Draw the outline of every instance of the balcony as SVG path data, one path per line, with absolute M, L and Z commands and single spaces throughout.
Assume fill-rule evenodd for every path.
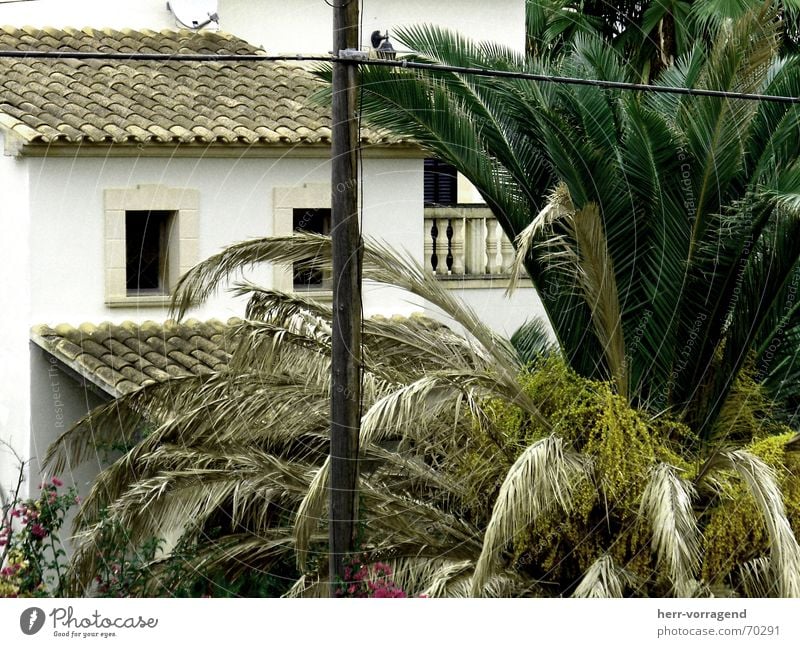
M 453 288 L 472 287 L 505 287 L 514 259 L 514 249 L 511 241 L 505 234 L 489 209 L 484 205 L 457 205 L 445 207 L 426 207 L 424 213 L 425 248 L 424 253 L 426 269 L 445 281 L 453 281 Z

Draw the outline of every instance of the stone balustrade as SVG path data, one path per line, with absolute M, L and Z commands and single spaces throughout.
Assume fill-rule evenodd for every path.
M 509 274 L 514 258 L 514 249 L 512 243 L 504 233 L 488 208 L 482 205 L 470 206 L 461 205 L 453 207 L 426 207 L 424 220 L 425 234 L 425 248 L 424 253 L 426 268 L 439 276 L 447 276 L 484 278 Z

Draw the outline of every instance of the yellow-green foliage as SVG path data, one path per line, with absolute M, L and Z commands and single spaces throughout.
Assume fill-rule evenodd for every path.
M 653 467 L 664 462 L 676 467 L 685 479 L 693 480 L 705 457 L 694 454 L 699 446 L 697 436 L 684 423 L 668 417 L 651 418 L 646 412 L 632 409 L 623 397 L 617 396 L 611 384 L 578 377 L 558 356 L 540 359 L 519 376 L 519 383 L 553 427 L 545 428 L 517 406 L 499 398 L 483 404 L 489 429 L 473 427 L 453 468 L 467 491 L 466 499 L 476 521 L 488 520 L 497 492 L 513 461 L 527 446 L 555 431 L 572 451 L 577 451 L 590 458 L 593 476 L 577 485 L 571 512 L 555 511 L 545 514 L 514 541 L 513 559 L 516 567 L 546 581 L 574 583 L 597 558 L 606 553 L 618 564 L 637 576 L 650 593 L 668 594 L 670 590 L 666 573 L 657 572 L 651 546 L 651 528 L 640 512 L 642 494 Z M 719 496 L 705 488 L 696 509 L 704 547 L 701 577 L 711 584 L 724 584 L 733 567 L 765 553 L 768 547 L 766 528 L 748 490 L 733 473 L 715 474 L 722 487 Z M 746 372 L 737 380 L 721 420 L 730 426 L 729 440 L 770 464 L 776 471 L 790 522 L 796 532 L 800 526 L 800 453 L 787 453 L 784 448 L 794 432 L 775 423 L 763 393 L 750 374 Z M 717 441 L 723 436 L 718 426 Z
M 765 554 L 769 547 L 769 539 L 764 521 L 750 493 L 743 484 L 729 475 L 729 480 L 724 483 L 722 501 L 712 509 L 704 535 L 706 545 L 703 568 L 703 576 L 710 581 L 726 576 L 734 567 L 748 560 Z M 785 451 L 785 445 L 796 435 L 790 429 L 786 428 L 783 434 L 761 437 L 752 442 L 744 448 L 772 467 L 775 471 L 789 522 L 796 535 L 800 529 L 800 453 Z
M 780 426 L 774 422 L 773 413 L 774 406 L 761 384 L 756 381 L 756 373 L 752 358 L 748 358 L 746 365 L 742 368 L 733 383 L 714 426 L 712 434 L 715 439 L 727 442 L 737 441 L 746 443 L 759 436 L 781 434 Z
M 702 579 L 719 585 L 735 567 L 750 559 L 761 555 L 768 546 L 768 537 L 765 524 L 751 496 L 744 485 L 739 482 L 725 484 L 724 491 L 725 500 L 711 510 L 709 521 L 703 532 L 704 548 L 702 571 Z
M 519 377 L 522 387 L 571 448 L 592 458 L 594 478 L 579 485 L 573 499 L 574 507 L 570 513 L 554 512 L 546 515 L 515 542 L 515 557 L 519 565 L 533 568 L 554 579 L 575 577 L 575 573 L 561 571 L 577 567 L 579 572 L 586 570 L 603 552 L 609 552 L 616 562 L 645 577 L 652 567 L 649 547 L 649 530 L 639 521 L 639 506 L 642 492 L 651 468 L 662 460 L 689 471 L 690 465 L 678 454 L 679 443 L 690 435 L 688 429 L 678 422 L 666 419 L 654 421 L 645 413 L 632 409 L 623 398 L 615 394 L 610 384 L 580 378 L 555 356 L 539 361 Z M 543 428 L 517 407 L 499 399 L 488 404 L 490 423 L 513 448 L 515 456 L 530 444 L 552 432 Z M 495 481 L 498 488 L 508 468 L 497 465 Z M 473 474 L 481 471 L 472 464 Z

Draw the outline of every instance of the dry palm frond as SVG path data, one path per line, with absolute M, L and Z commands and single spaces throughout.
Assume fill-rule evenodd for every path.
M 770 559 L 760 557 L 748 561 L 740 565 L 738 569 L 738 575 L 743 592 L 748 597 L 760 598 L 773 597 L 776 591 L 776 583 L 771 577 Z
M 618 291 L 614 271 L 607 244 L 598 206 L 593 202 L 576 211 L 570 220 L 577 247 L 576 252 L 576 265 L 578 272 L 578 279 L 591 312 L 595 331 L 603 347 L 610 374 L 619 394 L 627 398 L 628 392 L 628 380 L 623 332 Z
M 472 596 L 481 595 L 498 559 L 499 555 L 516 535 L 538 519 L 540 515 L 554 508 L 569 511 L 572 506 L 571 496 L 578 480 L 587 476 L 587 462 L 578 455 L 564 450 L 562 438 L 552 435 L 534 443 L 525 450 L 511 467 L 500 489 L 484 538 L 482 551 L 476 566 L 472 584 Z
M 370 355 L 363 360 L 367 368 L 380 373 L 388 367 L 396 367 L 402 369 L 402 375 L 407 375 L 409 369 L 419 369 L 488 366 L 484 353 L 462 336 L 457 334 L 438 321 L 419 315 L 386 318 L 382 317 L 364 319 L 362 332 L 364 349 Z M 249 284 L 239 284 L 237 288 L 237 294 L 252 293 L 247 310 L 247 321 L 240 323 L 243 332 L 258 335 L 258 329 L 252 321 L 265 323 L 289 330 L 296 334 L 323 341 L 330 339 L 329 324 L 331 317 L 331 308 L 298 295 L 269 290 Z M 327 335 L 309 335 L 306 331 L 312 327 L 318 332 L 319 322 L 325 322 L 328 327 Z
M 290 598 L 327 598 L 329 595 L 329 584 L 324 578 L 320 577 L 318 573 L 323 571 L 320 570 L 317 574 L 303 574 L 288 590 L 283 597 Z M 320 567 L 327 569 L 327 563 L 323 563 Z
M 293 525 L 293 536 L 295 544 L 297 566 L 300 571 L 304 571 L 306 567 L 310 540 L 319 525 L 323 521 L 328 499 L 328 478 L 330 466 L 330 459 L 326 458 L 323 464 L 316 472 L 310 482 L 309 486 L 298 507 Z
M 232 290 L 234 296 L 249 296 L 245 312 L 245 318 L 249 320 L 277 322 L 287 322 L 297 315 L 302 314 L 309 314 L 323 319 L 330 320 L 332 315 L 332 309 L 330 305 L 320 303 L 301 294 L 284 292 L 277 290 L 267 289 L 249 282 L 241 282 L 236 284 Z
M 363 258 L 363 279 L 402 288 L 438 307 L 475 339 L 486 359 L 490 359 L 500 379 L 509 384 L 513 383 L 518 363 L 514 349 L 509 342 L 492 331 L 474 312 L 443 286 L 439 280 L 425 272 L 419 264 L 408 256 L 399 255 L 387 245 L 373 241 L 366 241 Z M 183 315 L 190 306 L 207 298 L 220 285 L 243 268 L 262 262 L 285 263 L 297 262 L 313 258 L 314 268 L 322 268 L 331 265 L 331 252 L 330 237 L 299 233 L 292 236 L 257 239 L 233 245 L 199 264 L 182 277 L 176 289 L 172 304 L 179 315 Z M 529 408 L 536 409 L 532 402 L 526 402 Z
M 495 377 L 490 375 L 477 375 L 471 372 L 450 371 L 446 373 L 431 374 L 388 393 L 370 406 L 362 418 L 359 445 L 362 459 L 372 452 L 377 444 L 389 438 L 409 437 L 424 442 L 431 429 L 431 422 L 455 409 L 455 418 L 449 429 L 456 429 L 458 422 L 458 408 L 455 401 L 466 398 L 470 406 L 474 419 L 485 417 L 480 408 L 478 395 L 497 395 L 498 384 Z M 313 479 L 295 517 L 294 534 L 297 543 L 298 563 L 301 567 L 305 564 L 308 539 L 316 528 L 324 512 L 330 463 L 326 459 Z M 407 479 L 415 463 L 403 461 L 404 472 Z M 498 452 L 505 449 L 498 440 Z M 388 455 L 382 454 L 384 461 L 389 462 Z M 451 485 L 449 489 L 452 493 L 458 489 Z
M 515 240 L 515 257 L 512 265 L 509 282 L 506 292 L 509 296 L 514 293 L 521 277 L 525 271 L 525 261 L 533 248 L 544 232 L 548 232 L 548 238 L 552 241 L 552 234 L 551 230 L 554 223 L 573 216 L 575 211 L 568 189 L 565 184 L 559 183 L 551 193 L 547 204 L 526 227 L 522 230 Z
M 115 444 L 131 444 L 140 439 L 139 431 L 144 420 L 149 421 L 147 426 L 156 426 L 170 420 L 205 383 L 213 379 L 212 375 L 173 378 L 166 382 L 147 385 L 132 393 L 97 407 L 67 430 L 49 447 L 43 463 L 53 468 L 54 473 L 62 473 L 68 464 L 74 466 L 96 456 L 97 447 L 109 447 Z
M 427 597 L 435 598 L 454 597 L 469 597 L 470 581 L 475 565 L 472 560 L 463 560 L 456 562 L 447 562 L 441 565 L 432 573 L 427 586 L 422 593 Z
M 619 394 L 627 398 L 628 392 L 628 374 L 619 298 L 614 270 L 598 205 L 590 201 L 579 210 L 574 207 L 567 187 L 560 183 L 553 192 L 547 205 L 516 239 L 517 249 L 508 291 L 512 292 L 524 267 L 524 263 L 532 247 L 541 236 L 543 231 L 549 232 L 546 240 L 549 251 L 546 256 L 553 263 L 558 262 L 573 268 L 584 299 L 589 307 L 596 334 L 601 343 L 610 374 Z M 557 234 L 553 228 L 556 223 L 563 226 L 565 234 Z
M 774 471 L 760 459 L 744 450 L 722 450 L 710 459 L 706 470 L 719 469 L 732 470 L 746 485 L 764 520 L 770 540 L 769 546 L 770 576 L 775 579 L 777 595 L 781 597 L 800 597 L 800 547 L 787 519 L 781 493 Z
M 373 404 L 362 418 L 361 436 L 360 443 L 364 445 L 378 442 L 390 436 L 400 436 L 419 426 L 425 426 L 428 421 L 453 408 L 454 401 L 471 387 L 477 390 L 482 387 L 485 395 L 497 393 L 490 388 L 497 385 L 492 376 L 488 375 L 481 376 L 470 372 L 449 371 L 445 373 L 430 374 L 391 392 Z
M 632 579 L 630 574 L 616 565 L 610 555 L 605 554 L 596 560 L 588 569 L 572 596 L 578 598 L 622 598 L 626 589 L 630 584 Z
M 697 574 L 699 570 L 701 554 L 701 537 L 692 505 L 697 493 L 692 483 L 678 477 L 674 467 L 665 463 L 661 463 L 652 470 L 641 499 L 641 512 L 650 522 L 653 538 L 653 549 L 657 557 L 658 564 L 666 569 L 676 595 L 680 597 L 692 597 L 698 588 Z
M 189 518 L 199 522 L 225 506 L 230 521 L 233 525 L 246 521 L 254 527 L 266 527 L 270 501 L 280 506 L 299 499 L 308 487 L 308 467 L 298 462 L 289 462 L 252 449 L 247 453 L 209 451 L 199 447 L 183 448 L 164 446 L 154 452 L 140 456 L 141 469 L 138 478 L 130 484 L 107 506 L 100 506 L 96 500 L 102 494 L 93 489 L 80 513 L 79 525 L 86 527 L 96 522 L 100 515 L 93 515 L 90 511 L 103 507 L 117 520 L 127 527 L 136 528 L 132 538 L 136 540 L 150 536 L 182 530 Z
M 244 268 L 263 262 L 288 263 L 307 261 L 312 257 L 314 269 L 322 269 L 332 264 L 330 237 L 313 234 L 297 233 L 291 236 L 256 239 L 233 245 L 200 263 L 182 277 L 177 286 L 172 303 L 178 316 L 182 316 L 192 305 L 205 300 L 221 285 Z M 417 262 L 407 256 L 398 255 L 394 249 L 376 241 L 366 240 L 363 259 L 363 279 L 403 288 L 439 307 L 480 342 L 485 350 L 505 365 L 513 364 L 513 350 L 507 341 L 497 335 L 470 309 L 461 302 L 436 279 L 428 275 Z M 254 313 L 262 312 L 270 308 L 256 307 Z

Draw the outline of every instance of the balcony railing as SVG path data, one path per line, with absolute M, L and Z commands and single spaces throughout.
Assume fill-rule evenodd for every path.
M 426 268 L 441 277 L 449 276 L 463 278 L 486 278 L 510 273 L 514 257 L 514 249 L 511 241 L 502 230 L 488 208 L 479 206 L 426 207 L 424 220 L 425 234 L 425 258 Z

